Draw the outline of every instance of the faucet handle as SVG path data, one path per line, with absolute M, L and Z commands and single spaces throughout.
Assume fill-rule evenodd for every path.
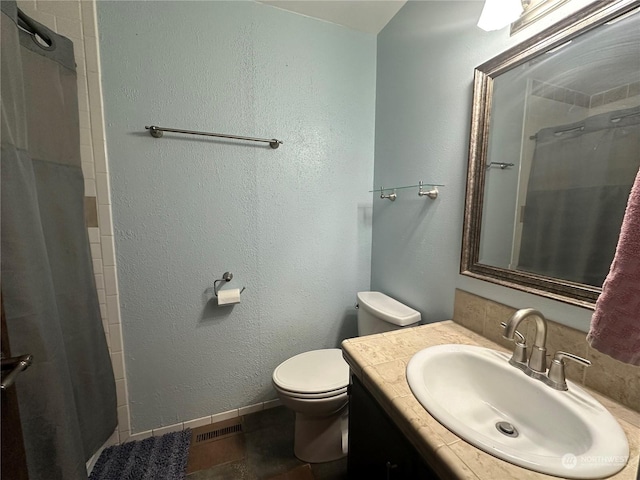
M 574 361 L 585 366 L 591 366 L 591 361 L 573 354 L 561 351 L 557 351 L 555 354 L 548 372 L 548 384 L 553 388 L 560 390 L 568 390 L 565 374 L 565 365 L 564 360 L 567 359 Z
M 512 357 L 509 361 L 510 364 L 518 367 L 519 369 L 518 363 L 521 366 L 526 365 L 528 361 L 528 354 L 526 342 L 526 338 L 519 331 L 515 330 L 514 332 L 517 339 L 514 339 L 515 346 Z M 506 323 L 501 321 L 501 326 L 506 329 Z

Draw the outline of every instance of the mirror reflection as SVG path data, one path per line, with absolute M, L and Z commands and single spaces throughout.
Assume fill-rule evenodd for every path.
M 602 25 L 494 78 L 487 152 L 479 256 L 478 261 L 482 264 L 541 275 L 597 287 L 602 285 L 612 261 L 628 196 L 640 163 L 640 15 L 636 10 Z

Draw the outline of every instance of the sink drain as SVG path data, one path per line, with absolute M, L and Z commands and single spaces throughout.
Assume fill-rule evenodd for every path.
M 502 421 L 496 423 L 496 427 L 499 432 L 509 437 L 513 438 L 518 437 L 519 434 L 517 430 L 513 425 L 508 422 Z

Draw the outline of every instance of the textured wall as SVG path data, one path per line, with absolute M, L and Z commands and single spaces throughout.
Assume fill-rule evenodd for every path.
M 475 67 L 528 37 L 587 2 L 575 1 L 511 38 L 506 28 L 497 32 L 485 32 L 476 27 L 483 2 L 442 1 L 438 2 L 408 2 L 378 36 L 375 169 L 375 186 L 411 185 L 419 180 L 444 183 L 440 197 L 434 202 L 418 198 L 415 192 L 400 191 L 396 202 L 374 199 L 373 217 L 372 288 L 389 293 L 421 311 L 426 322 L 452 318 L 454 289 L 458 287 L 515 307 L 533 307 L 561 322 L 586 331 L 591 312 L 586 310 L 459 275 L 460 255 L 467 166 L 473 73 Z
M 373 173 L 376 37 L 252 2 L 98 2 L 109 159 L 125 352 L 133 431 L 145 430 L 276 398 L 270 382 L 273 367 L 290 356 L 311 349 L 337 346 L 343 337 L 355 334 L 355 292 L 369 288 L 371 236 L 371 185 Z M 143 129 L 148 124 L 280 139 L 285 143 L 276 151 L 268 146 L 167 135 L 161 140 L 152 139 Z M 230 287 L 246 286 L 240 306 L 219 308 L 207 301 L 206 289 L 228 269 L 235 275 Z

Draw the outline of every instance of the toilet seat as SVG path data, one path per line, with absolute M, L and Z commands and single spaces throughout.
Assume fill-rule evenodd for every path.
M 301 353 L 283 362 L 274 370 L 272 378 L 275 387 L 286 395 L 302 399 L 318 399 L 334 397 L 345 393 L 349 382 L 349 365 L 343 360 L 341 349 L 322 349 Z
M 274 387 L 281 393 L 288 396 L 293 398 L 313 400 L 318 399 L 325 399 L 338 396 L 343 394 L 347 392 L 347 386 L 343 387 L 339 389 L 327 392 L 309 393 L 303 393 L 282 389 L 278 385 L 274 383 Z

